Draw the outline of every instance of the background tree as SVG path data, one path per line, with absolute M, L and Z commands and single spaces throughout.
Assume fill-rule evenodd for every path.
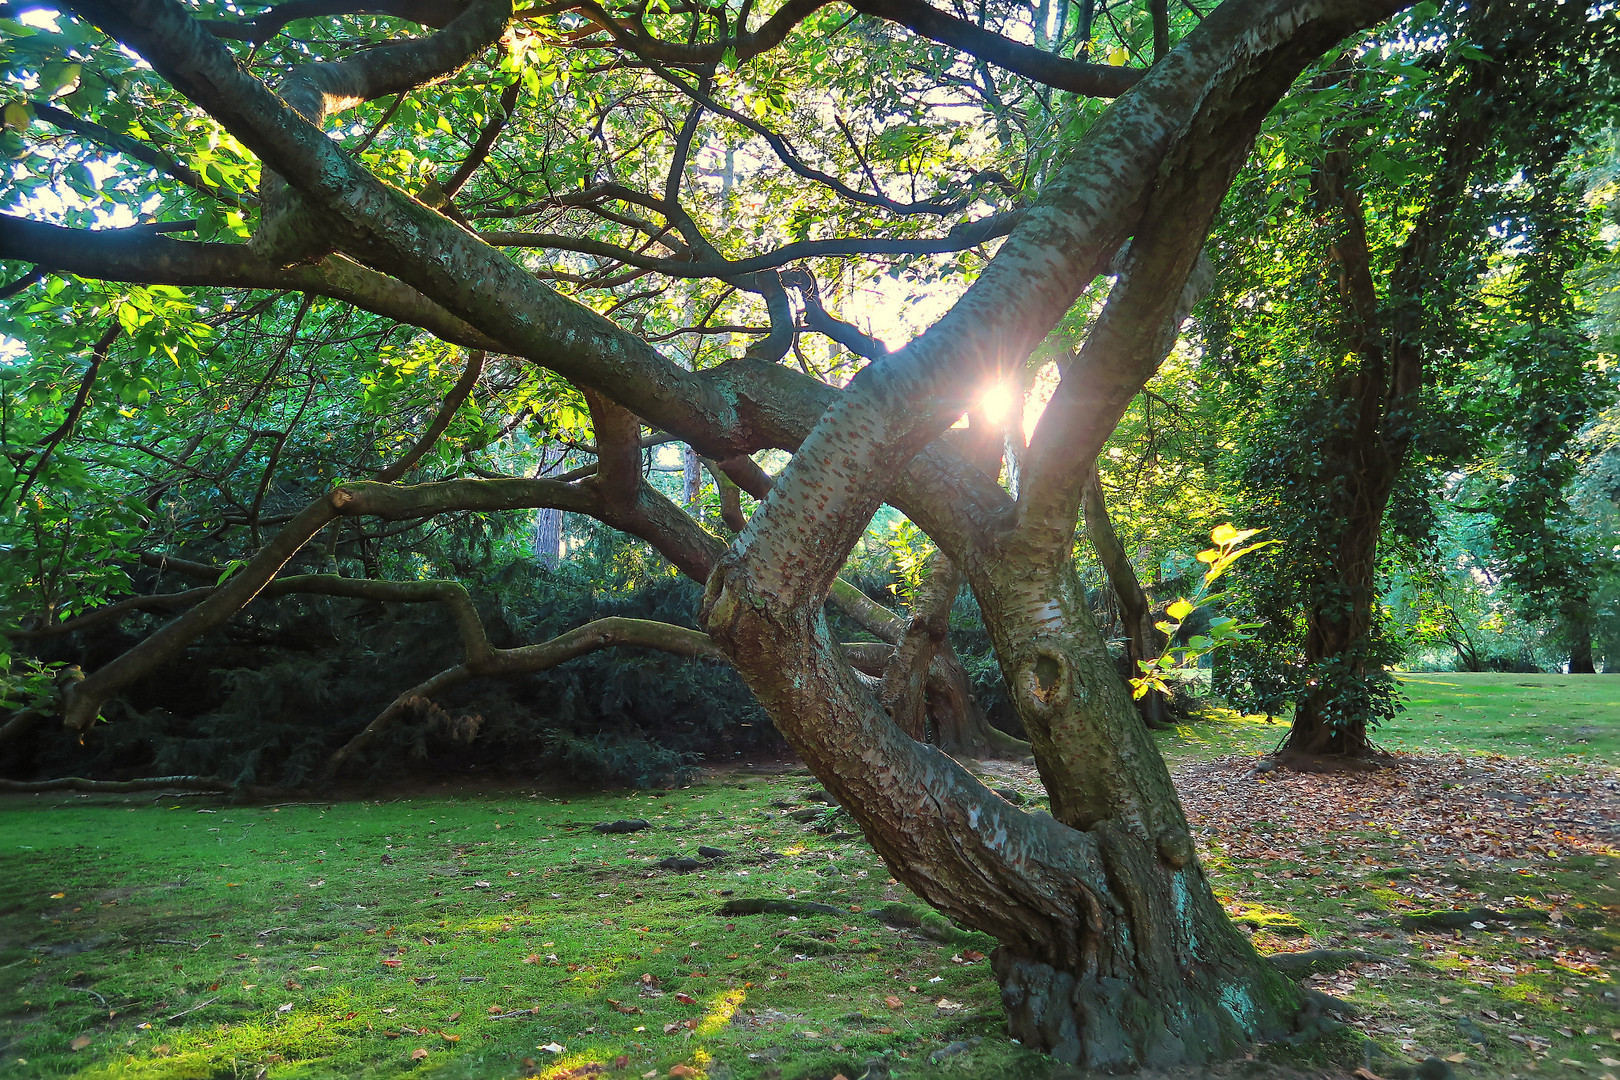
M 1567 379 L 1591 378 L 1590 355 L 1571 336 L 1518 353 L 1515 338 L 1545 338 L 1535 326 L 1548 320 L 1494 294 L 1504 264 L 1554 275 L 1543 291 L 1562 295 L 1565 270 L 1528 254 L 1554 234 L 1587 236 L 1568 203 L 1570 152 L 1594 101 L 1612 102 L 1613 86 L 1600 39 L 1583 12 L 1495 7 L 1442 12 L 1429 8 L 1411 51 L 1339 63 L 1314 83 L 1315 108 L 1288 113 L 1236 214 L 1265 214 L 1273 241 L 1228 246 L 1225 301 L 1210 325 L 1210 365 L 1232 395 L 1250 403 L 1233 469 L 1243 492 L 1236 515 L 1284 541 L 1272 554 L 1270 573 L 1247 576 L 1247 604 L 1267 629 L 1225 674 L 1228 690 L 1271 713 L 1295 706 L 1283 760 L 1315 767 L 1373 757 L 1369 730 L 1399 707 L 1389 668 L 1399 653 L 1379 624 L 1379 541 L 1387 528 L 1419 547 L 1432 544 L 1436 485 L 1445 474 L 1481 453 L 1496 422 L 1479 410 L 1526 419 L 1528 402 L 1478 390 L 1478 381 L 1502 370 L 1539 403 L 1529 413 L 1551 410 L 1580 426 L 1586 413 L 1569 411 L 1568 393 L 1534 371 L 1550 364 Z M 1551 533 L 1530 539 L 1532 520 L 1556 532 L 1557 506 L 1523 487 L 1524 499 L 1497 517 L 1538 552 L 1537 563 L 1556 558 Z M 1401 122 L 1371 127 L 1364 111 L 1375 95 L 1378 112 L 1400 109 Z M 1539 225 L 1514 207 L 1546 202 Z

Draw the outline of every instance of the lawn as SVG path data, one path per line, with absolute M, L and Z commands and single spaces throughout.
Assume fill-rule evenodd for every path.
M 688 788 L 650 792 L 452 791 L 370 801 L 238 805 L 196 797 L 9 796 L 0 801 L 0 1075 L 24 1077 L 587 1077 L 978 1077 L 1071 1075 L 1007 1040 L 983 936 L 961 931 L 914 903 L 804 773 L 712 775 Z M 1359 1007 L 1346 1030 L 1307 1048 L 1262 1048 L 1234 1070 L 1393 1077 L 1432 1054 L 1463 1076 L 1612 1076 L 1620 1072 L 1620 1007 L 1615 996 L 1616 709 L 1601 677 L 1411 675 L 1412 713 L 1383 732 L 1385 746 L 1423 751 L 1375 778 L 1254 774 L 1252 756 L 1281 737 L 1281 726 L 1242 716 L 1205 722 L 1164 740 L 1213 881 L 1228 909 L 1264 951 L 1350 950 L 1311 983 Z M 827 905 L 831 912 L 727 914 L 727 902 L 772 897 Z M 1028 766 L 986 762 L 985 774 L 1038 800 L 1039 784 Z M 699 845 L 727 852 L 689 872 L 657 865 L 671 855 L 697 859 Z M 645 831 L 602 834 L 590 826 L 627 817 L 648 820 Z M 1455 928 L 1425 919 L 1434 910 L 1472 913 Z

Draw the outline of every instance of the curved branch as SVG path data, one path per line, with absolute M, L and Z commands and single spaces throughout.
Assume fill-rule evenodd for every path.
M 689 658 L 725 661 L 724 655 L 705 633 L 671 624 L 617 617 L 599 619 L 539 644 L 510 649 L 491 649 L 482 658 L 472 659 L 440 673 L 397 696 L 389 706 L 330 757 L 323 774 L 330 778 L 414 705 L 449 688 L 479 677 L 522 675 L 547 670 L 576 657 L 609 647 L 633 647 L 654 649 Z
M 402 282 L 334 255 L 312 265 L 282 266 L 241 244 L 201 243 L 153 235 L 150 229 L 130 228 L 88 230 L 69 228 L 0 213 L 0 259 L 33 263 L 43 271 L 64 272 L 87 278 L 145 284 L 284 290 L 311 293 L 344 302 L 404 324 L 417 326 L 452 344 L 500 352 L 501 345 Z
M 397 480 L 408 472 L 433 445 L 446 428 L 454 415 L 470 395 L 483 371 L 487 354 L 482 349 L 470 352 L 465 370 L 442 404 L 434 419 L 412 447 L 402 458 L 378 475 L 377 482 L 388 483 Z
M 294 68 L 279 87 L 280 95 L 295 111 L 318 125 L 334 114 L 375 99 L 418 89 L 445 79 L 498 39 L 511 12 L 510 0 L 471 0 L 459 3 L 442 2 L 435 6 L 446 14 L 455 13 L 439 30 L 421 38 L 378 45 L 344 60 L 315 62 Z M 414 6 L 426 7 L 424 0 L 413 0 Z
M 79 387 L 63 421 L 44 439 L 35 462 L 28 472 L 16 497 L 19 501 L 26 496 L 48 462 L 56 447 L 71 433 L 89 402 L 90 395 L 100 369 L 112 345 L 122 334 L 122 325 L 116 319 L 97 341 L 92 352 L 92 360 L 82 378 Z
M 903 238 L 832 238 L 791 242 L 771 252 L 739 260 L 701 261 L 645 255 L 613 244 L 565 235 L 514 231 L 488 231 L 478 234 L 488 243 L 497 247 L 517 247 L 565 250 L 614 259 L 628 265 L 679 278 L 730 277 L 778 268 L 799 260 L 820 257 L 852 257 L 874 255 L 938 254 L 965 250 L 1009 234 L 1022 218 L 1022 211 L 1006 211 L 956 226 L 941 237 Z
M 1144 77 L 1144 69 L 1092 64 L 1065 58 L 994 33 L 966 20 L 941 11 L 920 0 L 849 0 L 851 6 L 862 13 L 896 22 L 922 36 L 957 49 L 1042 84 L 1081 95 L 1099 97 L 1118 97 Z
M 902 25 L 917 34 L 1047 86 L 1085 96 L 1118 97 L 1141 78 L 1143 69 L 1098 65 L 1067 58 L 1022 43 L 935 8 L 921 0 L 846 0 L 850 7 L 863 14 Z M 832 0 L 790 0 L 755 31 L 711 43 L 686 44 L 661 40 L 620 25 L 593 3 L 579 2 L 568 6 L 575 10 L 587 11 L 591 19 L 611 36 L 611 44 L 643 59 L 687 67 L 723 63 L 729 50 L 740 63 L 779 45 L 793 28 Z M 585 41 L 575 47 L 605 44 Z
M 141 162 L 210 197 L 243 208 L 256 205 L 258 201 L 256 197 L 239 193 L 231 189 L 210 184 L 197 172 L 161 150 L 133 137 L 80 118 L 47 103 L 35 101 L 30 105 L 34 115 L 62 129 L 91 140 Z

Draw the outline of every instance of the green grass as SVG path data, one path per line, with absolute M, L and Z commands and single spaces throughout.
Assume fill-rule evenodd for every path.
M 1406 698 L 1405 711 L 1376 730 L 1374 740 L 1386 749 L 1419 753 L 1491 754 L 1620 764 L 1620 677 L 1498 673 L 1401 673 L 1396 676 Z M 1228 753 L 1263 754 L 1273 751 L 1287 733 L 1287 721 L 1217 709 L 1213 712 L 1220 723 L 1188 725 L 1159 737 L 1161 750 L 1171 762 Z
M 1406 712 L 1379 731 L 1380 742 L 1394 749 L 1480 751 L 1541 758 L 1571 756 L 1613 764 L 1620 761 L 1620 676 L 1489 673 L 1412 673 L 1399 676 L 1408 699 Z
M 814 785 L 806 775 L 717 778 L 685 790 L 557 795 L 524 790 L 362 802 L 235 806 L 210 799 L 43 795 L 0 798 L 0 1077 L 193 1078 L 601 1076 L 618 1080 L 690 1066 L 712 1079 L 860 1077 L 874 1057 L 903 1077 L 1047 1077 L 1050 1062 L 1009 1042 L 988 962 L 992 941 L 933 920 L 921 928 L 892 928 L 872 916 L 881 905 L 913 902 L 843 819 L 807 824 L 792 820 Z M 1439 997 L 1522 1019 L 1514 1027 L 1590 1063 L 1597 1042 L 1618 1058 L 1611 990 L 1614 859 L 1570 851 L 1541 863 L 1455 866 L 1412 881 L 1407 839 L 1367 828 L 1350 860 L 1333 838 L 1292 830 L 1283 812 L 1273 824 L 1277 857 L 1235 859 L 1222 835 L 1204 837 L 1213 882 L 1264 949 L 1345 943 L 1402 961 L 1326 987 L 1375 1012 L 1373 1034 L 1391 1055 L 1469 1050 L 1463 1076 L 1495 1076 L 1536 1063 L 1538 1077 L 1559 1074 L 1558 1056 L 1491 1034 L 1486 1051 L 1465 1042 Z M 1425 711 L 1383 732 L 1385 742 L 1450 752 L 1612 755 L 1615 716 L 1575 678 L 1413 675 Z M 1394 919 L 1418 901 L 1435 906 L 1561 906 L 1569 920 L 1525 934 L 1403 935 Z M 1284 729 L 1253 717 L 1197 724 L 1161 742 L 1173 762 L 1270 749 Z M 1265 1049 L 1263 1059 L 1343 1072 L 1362 1063 L 1360 1039 L 1349 1034 L 1301 1049 Z M 720 916 L 728 897 L 793 897 L 840 907 L 839 916 Z M 705 843 L 732 853 L 701 872 L 676 874 L 653 863 Z M 654 828 L 627 836 L 592 833 L 592 823 L 645 816 Z M 1607 732 L 1576 748 L 1558 741 L 1587 723 Z M 935 1063 L 930 1055 L 957 1042 L 968 1047 Z
M 798 1075 L 860 1074 L 869 1058 L 990 1035 L 1000 1057 L 1025 1053 L 1005 1043 L 995 988 L 981 959 L 993 940 L 948 929 L 945 942 L 879 923 L 870 909 L 908 898 L 862 842 L 819 835 L 770 802 L 801 799 L 811 780 L 710 784 L 675 791 L 558 798 L 521 794 L 255 808 L 176 798 L 157 803 L 59 795 L 4 799 L 0 809 L 0 1068 L 7 1075 L 141 1078 L 251 1076 L 268 1063 L 270 1077 L 389 1076 L 481 1077 L 523 1074 L 526 1057 L 542 1069 L 626 1058 L 618 1076 L 720 1060 L 742 1076 L 790 1066 Z M 847 909 L 842 916 L 717 916 L 726 894 L 807 899 Z M 680 875 L 650 865 L 705 843 L 733 852 L 712 869 Z M 628 816 L 646 817 L 655 827 L 630 836 L 593 834 L 591 823 Z

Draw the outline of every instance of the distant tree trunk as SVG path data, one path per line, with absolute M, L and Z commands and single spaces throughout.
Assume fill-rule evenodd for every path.
M 1596 674 L 1594 659 L 1592 622 L 1585 611 L 1566 611 L 1565 622 L 1565 632 L 1569 640 L 1570 649 L 1569 674 Z
M 682 444 L 682 506 L 696 518 L 701 519 L 701 499 L 703 488 L 703 465 L 701 457 L 693 447 Z
M 550 508 L 543 508 L 537 512 L 533 547 L 536 560 L 545 570 L 554 570 L 560 565 L 562 554 L 561 542 L 562 536 L 562 511 Z

